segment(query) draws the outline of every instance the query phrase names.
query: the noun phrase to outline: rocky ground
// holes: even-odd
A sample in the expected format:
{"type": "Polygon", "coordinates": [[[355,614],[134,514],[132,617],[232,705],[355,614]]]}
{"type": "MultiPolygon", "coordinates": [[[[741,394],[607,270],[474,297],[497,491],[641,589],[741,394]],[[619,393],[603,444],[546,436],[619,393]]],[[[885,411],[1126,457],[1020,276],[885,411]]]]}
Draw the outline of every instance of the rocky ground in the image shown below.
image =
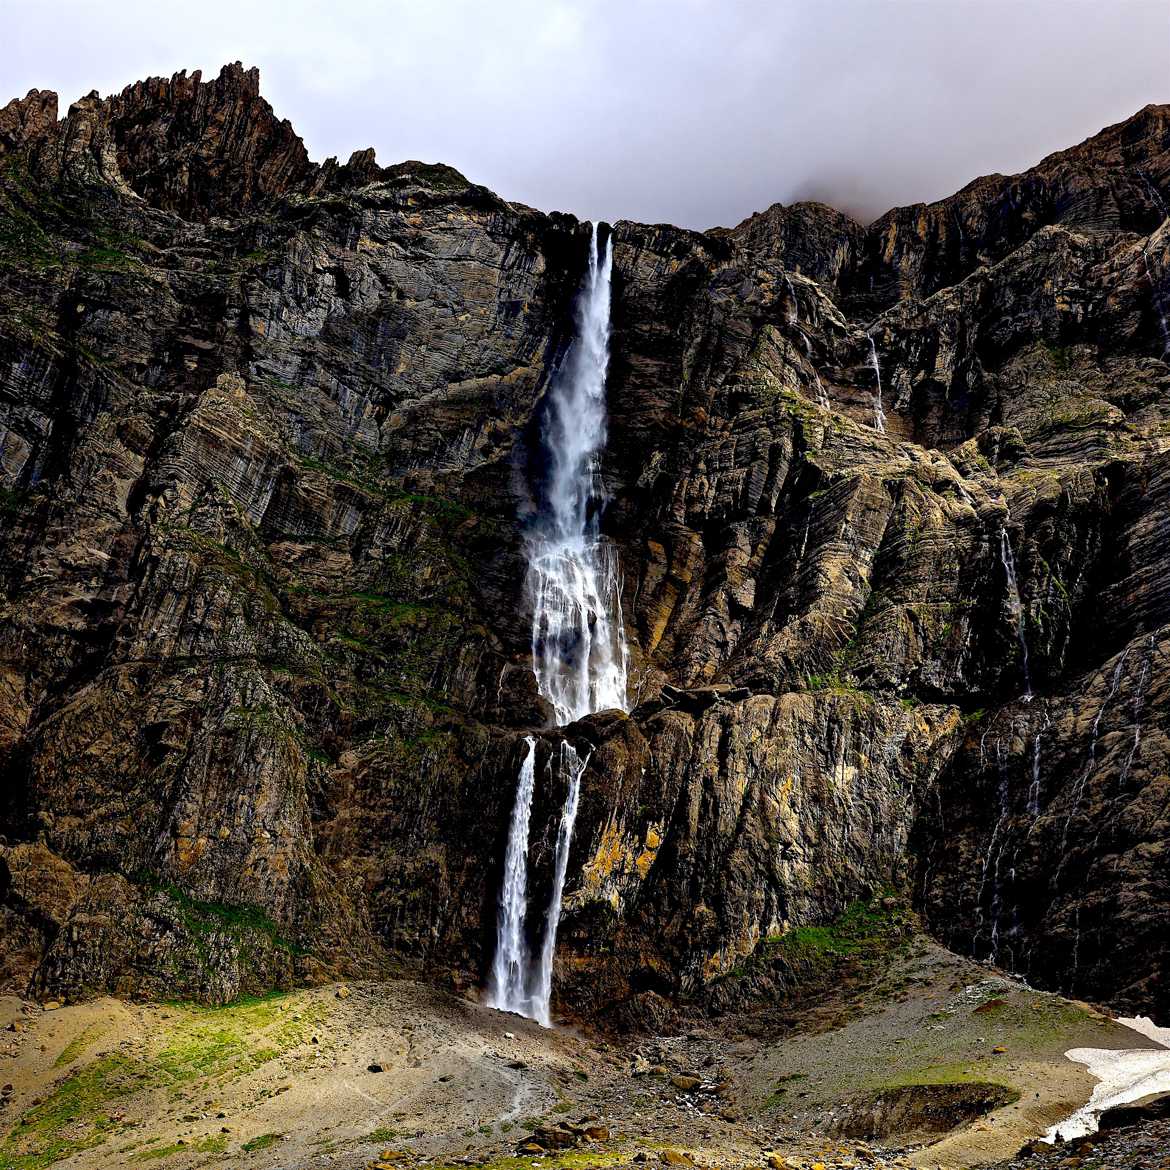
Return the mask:
{"type": "Polygon", "coordinates": [[[1066,1144],[1039,1150],[997,1165],[989,1170],[1125,1170],[1166,1170],[1170,1165],[1170,1120],[1157,1120],[1140,1125],[1124,1127],[1066,1144]]]}
{"type": "Polygon", "coordinates": [[[5,1081],[0,1164],[18,1170],[60,1165],[94,1170],[145,1163],[179,1170],[228,1164],[260,1168],[483,1164],[506,1170],[657,1163],[732,1167],[969,1166],[1010,1154],[1088,1099],[1093,1079],[1061,1053],[1076,1045],[1140,1047],[1140,1038],[1088,1007],[1032,990],[985,966],[960,960],[925,940],[909,943],[877,985],[828,998],[799,1018],[693,1017],[681,1031],[634,1040],[560,1024],[553,1031],[411,981],[336,984],[214,1008],[186,1004],[133,1005],[108,998],[65,1007],[7,998],[0,1011],[0,1081],[5,1081]]]}

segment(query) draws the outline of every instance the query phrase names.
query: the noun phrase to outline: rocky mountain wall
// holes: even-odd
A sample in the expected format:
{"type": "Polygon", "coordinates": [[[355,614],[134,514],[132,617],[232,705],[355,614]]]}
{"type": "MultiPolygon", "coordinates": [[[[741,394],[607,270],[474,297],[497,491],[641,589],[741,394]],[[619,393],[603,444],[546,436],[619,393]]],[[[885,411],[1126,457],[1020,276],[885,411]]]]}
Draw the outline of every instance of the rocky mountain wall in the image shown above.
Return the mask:
{"type": "MultiPolygon", "coordinates": [[[[36,91],[0,111],[0,905],[5,984],[50,993],[188,994],[218,1001],[273,985],[408,965],[473,983],[490,960],[496,893],[522,738],[549,721],[531,674],[520,540],[531,505],[540,399],[569,337],[589,227],[506,202],[447,167],[408,162],[382,169],[368,151],[317,166],[261,96],[256,72],[229,65],[213,82],[181,74],[80,101],[58,122],[55,96],[36,91]]],[[[595,716],[562,732],[592,749],[570,862],[556,976],[563,1010],[650,1009],[660,996],[727,1001],[747,958],[794,926],[820,923],[887,887],[913,897],[938,937],[1058,988],[1149,1011],[1167,1008],[1166,780],[1167,574],[1170,107],[1152,107],[1020,176],[983,178],[940,204],[892,211],[867,229],[816,203],[773,208],[728,231],[615,223],[606,532],[620,550],[634,709],[595,716]]],[[[562,797],[543,734],[533,817],[533,900],[547,888],[562,797]]]]}

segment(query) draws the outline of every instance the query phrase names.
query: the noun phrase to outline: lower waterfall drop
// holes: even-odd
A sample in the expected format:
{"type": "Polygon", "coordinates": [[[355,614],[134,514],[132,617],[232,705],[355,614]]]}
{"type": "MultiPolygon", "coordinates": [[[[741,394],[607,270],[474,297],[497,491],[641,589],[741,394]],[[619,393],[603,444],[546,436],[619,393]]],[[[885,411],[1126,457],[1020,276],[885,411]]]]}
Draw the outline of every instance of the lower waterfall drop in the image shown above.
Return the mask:
{"type": "Polygon", "coordinates": [[[570,742],[562,741],[560,747],[559,766],[561,774],[567,776],[569,784],[566,801],[562,814],[556,845],[553,888],[546,916],[545,932],[538,964],[534,973],[531,1007],[532,1017],[543,1026],[551,1027],[549,1011],[551,996],[552,973],[556,942],[569,854],[579,801],[581,777],[589,757],[581,758],[570,742]]]}
{"type": "Polygon", "coordinates": [[[525,738],[525,754],[521,764],[505,856],[503,881],[498,904],[498,941],[488,988],[488,1005],[498,1009],[527,1015],[529,997],[527,991],[529,955],[525,931],[527,907],[527,854],[531,813],[535,784],[535,740],[530,736],[525,738]]]}

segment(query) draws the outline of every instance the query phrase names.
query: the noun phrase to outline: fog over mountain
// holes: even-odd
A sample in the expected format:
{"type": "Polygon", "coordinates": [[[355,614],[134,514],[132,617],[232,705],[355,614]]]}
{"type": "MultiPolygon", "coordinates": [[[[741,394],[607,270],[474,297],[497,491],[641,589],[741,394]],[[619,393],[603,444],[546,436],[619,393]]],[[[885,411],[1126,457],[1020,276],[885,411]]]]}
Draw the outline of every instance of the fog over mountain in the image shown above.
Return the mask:
{"type": "Polygon", "coordinates": [[[733,223],[778,200],[821,199],[866,220],[895,205],[940,198],[979,174],[1019,170],[1151,102],[1166,101],[1170,8],[1158,1],[1014,0],[837,0],[815,3],[613,0],[408,3],[363,1],[185,5],[77,0],[57,5],[5,0],[0,70],[4,100],[35,86],[57,89],[66,104],[94,88],[106,95],[126,80],[198,67],[211,76],[229,59],[260,67],[266,95],[298,128],[316,159],[373,144],[382,163],[408,158],[446,162],[511,199],[594,218],[663,221],[700,228],[733,223]]]}

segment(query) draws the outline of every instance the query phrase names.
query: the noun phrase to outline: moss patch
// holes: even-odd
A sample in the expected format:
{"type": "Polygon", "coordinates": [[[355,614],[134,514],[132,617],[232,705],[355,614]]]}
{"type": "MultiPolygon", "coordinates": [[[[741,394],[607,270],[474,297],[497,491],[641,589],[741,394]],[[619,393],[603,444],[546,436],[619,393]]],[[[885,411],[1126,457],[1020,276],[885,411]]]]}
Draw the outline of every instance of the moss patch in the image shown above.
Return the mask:
{"type": "Polygon", "coordinates": [[[285,1136],[281,1133],[264,1133],[242,1144],[242,1150],[249,1153],[265,1149],[277,1144],[285,1136]]]}
{"type": "Polygon", "coordinates": [[[762,946],[764,957],[770,959],[782,959],[799,966],[834,966],[837,960],[853,957],[878,958],[888,953],[892,946],[904,940],[913,920],[908,909],[888,891],[884,891],[871,900],[853,902],[843,914],[828,924],[795,927],[779,935],[769,936],[762,946]]]}
{"type": "Polygon", "coordinates": [[[177,1142],[162,1146],[157,1146],[139,1151],[131,1156],[131,1161],[142,1162],[162,1159],[184,1151],[192,1151],[202,1153],[223,1153],[227,1146],[227,1136],[208,1136],[185,1143],[177,1142]]]}
{"type": "Polygon", "coordinates": [[[58,1083],[44,1100],[24,1114],[0,1145],[0,1164],[10,1170],[36,1170],[51,1166],[75,1153],[100,1144],[110,1135],[121,1130],[124,1124],[111,1114],[118,1101],[145,1086],[147,1074],[145,1069],[124,1057],[111,1055],[99,1059],[58,1083]]]}
{"type": "MultiPolygon", "coordinates": [[[[99,1144],[128,1127],[120,1115],[123,1100],[136,1092],[164,1087],[174,1089],[196,1080],[224,1082],[243,1075],[307,1040],[325,1009],[314,1005],[290,1011],[286,995],[244,999],[222,1008],[174,1005],[175,1016],[162,1039],[141,1055],[104,1055],[56,1083],[41,1102],[27,1111],[0,1143],[0,1165],[7,1170],[39,1170],[99,1144]]],[[[161,1158],[175,1149],[151,1148],[140,1153],[161,1158]]],[[[279,1136],[261,1135],[275,1141],[279,1136]]]]}

